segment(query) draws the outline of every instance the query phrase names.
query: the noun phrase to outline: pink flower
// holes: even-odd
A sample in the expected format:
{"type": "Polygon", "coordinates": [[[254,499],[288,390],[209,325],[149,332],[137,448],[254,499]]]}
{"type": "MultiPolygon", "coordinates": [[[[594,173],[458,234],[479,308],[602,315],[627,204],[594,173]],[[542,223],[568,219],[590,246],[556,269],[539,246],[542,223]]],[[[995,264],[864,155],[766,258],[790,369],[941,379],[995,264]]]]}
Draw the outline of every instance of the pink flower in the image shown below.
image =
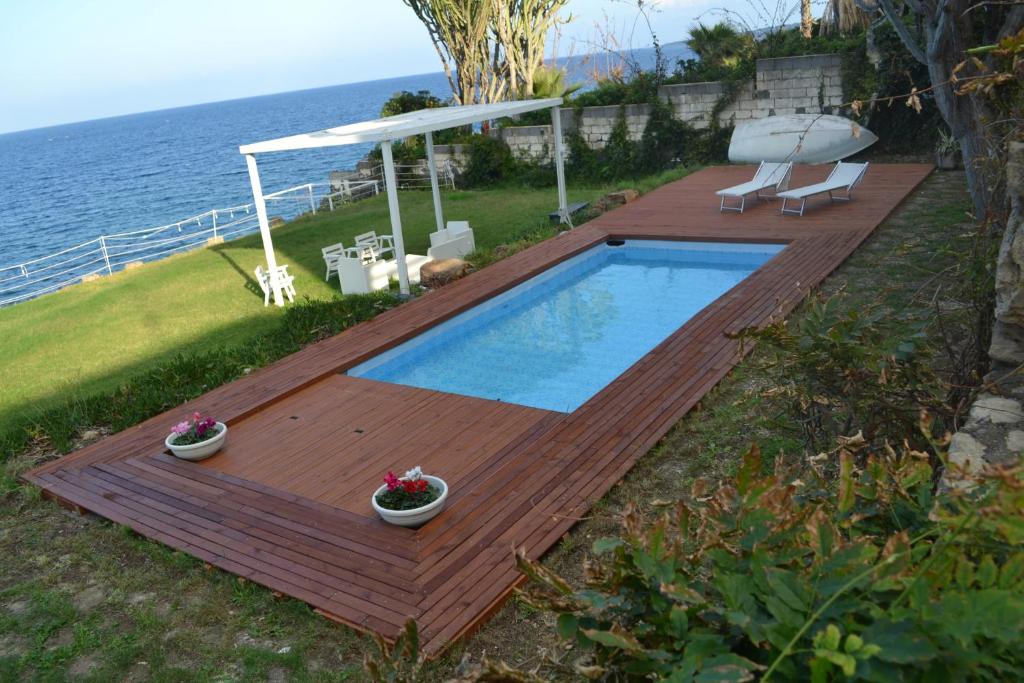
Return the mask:
{"type": "Polygon", "coordinates": [[[201,420],[201,414],[197,411],[193,413],[193,420],[197,422],[201,420]]]}
{"type": "Polygon", "coordinates": [[[187,433],[191,428],[191,424],[187,421],[183,421],[175,425],[172,429],[172,433],[177,435],[181,435],[187,433]]]}
{"type": "Polygon", "coordinates": [[[201,437],[209,430],[215,427],[216,423],[212,418],[203,418],[195,423],[196,434],[201,437]]]}
{"type": "Polygon", "coordinates": [[[400,486],[400,481],[393,472],[390,471],[385,475],[384,480],[389,491],[393,491],[400,486]]]}

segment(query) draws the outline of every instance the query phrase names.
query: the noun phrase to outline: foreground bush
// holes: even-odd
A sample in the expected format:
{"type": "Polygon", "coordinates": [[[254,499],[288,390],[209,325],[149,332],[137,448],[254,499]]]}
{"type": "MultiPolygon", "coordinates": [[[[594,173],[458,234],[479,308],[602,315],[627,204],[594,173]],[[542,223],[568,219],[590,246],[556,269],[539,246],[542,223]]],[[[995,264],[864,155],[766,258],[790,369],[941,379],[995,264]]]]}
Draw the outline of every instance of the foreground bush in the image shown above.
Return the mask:
{"type": "Polygon", "coordinates": [[[929,363],[929,337],[923,321],[915,321],[904,315],[896,315],[878,302],[852,309],[846,305],[845,296],[841,293],[828,297],[818,295],[807,302],[805,315],[796,320],[784,320],[759,328],[748,328],[737,335],[743,344],[757,343],[764,353],[759,368],[773,387],[771,391],[789,402],[789,414],[796,417],[809,448],[820,449],[860,427],[869,442],[880,443],[887,439],[898,442],[910,435],[913,442],[923,447],[927,442],[916,436],[916,424],[921,409],[944,413],[939,383],[929,363]]]}
{"type": "Polygon", "coordinates": [[[596,541],[581,590],[519,552],[518,565],[532,580],[520,597],[534,607],[557,613],[558,634],[585,654],[570,664],[551,662],[551,675],[576,675],[595,680],[742,681],[751,680],[1023,680],[1024,676],[1024,483],[1020,468],[987,473],[969,494],[961,488],[934,496],[934,472],[926,453],[909,450],[865,453],[863,439],[850,439],[833,453],[817,457],[799,477],[779,460],[767,474],[756,447],[747,454],[733,484],[713,488],[704,480],[695,482],[691,495],[648,524],[632,505],[623,514],[624,536],[596,541]],[[839,478],[825,476],[828,459],[838,459],[839,478]]]}

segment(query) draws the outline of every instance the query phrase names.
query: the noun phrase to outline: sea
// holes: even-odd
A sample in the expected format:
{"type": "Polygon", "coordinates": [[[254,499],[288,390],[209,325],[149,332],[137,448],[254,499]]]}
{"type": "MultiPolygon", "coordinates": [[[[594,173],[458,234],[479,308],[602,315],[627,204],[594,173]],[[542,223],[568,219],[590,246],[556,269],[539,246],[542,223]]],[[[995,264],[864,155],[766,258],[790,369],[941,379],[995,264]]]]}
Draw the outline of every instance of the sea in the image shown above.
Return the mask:
{"type": "MultiPolygon", "coordinates": [[[[244,204],[252,201],[247,171],[238,145],[375,118],[386,100],[396,92],[426,90],[446,100],[451,94],[445,75],[438,72],[167,109],[4,134],[0,138],[0,269],[57,252],[105,234],[130,231],[166,224],[213,209],[244,204]]],[[[308,182],[326,183],[331,170],[350,169],[370,150],[369,144],[260,156],[260,173],[265,194],[308,182]]],[[[601,65],[585,55],[561,63],[569,69],[569,82],[590,83],[589,73],[601,65]]],[[[654,50],[644,47],[627,54],[631,62],[648,69],[655,63],[654,50]]],[[[679,42],[664,48],[669,65],[692,54],[679,42]]]]}

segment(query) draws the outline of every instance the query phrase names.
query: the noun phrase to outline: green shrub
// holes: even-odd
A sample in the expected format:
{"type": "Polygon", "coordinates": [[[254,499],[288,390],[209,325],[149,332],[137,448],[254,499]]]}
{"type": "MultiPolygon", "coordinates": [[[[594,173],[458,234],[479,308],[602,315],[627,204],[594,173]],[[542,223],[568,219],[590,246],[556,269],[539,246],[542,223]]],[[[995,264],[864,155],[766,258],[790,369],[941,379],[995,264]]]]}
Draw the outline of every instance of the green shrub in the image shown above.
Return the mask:
{"type": "Polygon", "coordinates": [[[467,187],[478,187],[492,185],[511,177],[516,169],[516,162],[508,145],[499,139],[484,135],[474,135],[468,143],[468,158],[466,168],[460,179],[462,184],[467,187]]]}
{"type": "Polygon", "coordinates": [[[627,80],[609,80],[599,82],[591,89],[580,92],[568,100],[567,105],[577,108],[596,106],[601,106],[648,103],[657,98],[658,86],[666,84],[653,72],[639,71],[627,80]]]}
{"type": "MultiPolygon", "coordinates": [[[[651,112],[637,149],[635,171],[642,173],[656,172],[674,166],[684,159],[698,137],[693,128],[675,117],[673,107],[666,102],[659,100],[651,105],[651,112]]],[[[688,160],[694,165],[705,163],[708,159],[693,159],[688,160]]]]}
{"type": "Polygon", "coordinates": [[[630,503],[623,516],[624,537],[597,540],[585,569],[585,587],[579,588],[518,552],[518,566],[531,580],[520,598],[537,609],[557,613],[557,632],[584,653],[570,668],[552,661],[550,665],[592,680],[743,681],[755,680],[818,681],[843,680],[886,681],[1023,680],[1024,672],[1024,482],[1019,469],[987,477],[972,491],[933,495],[934,472],[926,453],[885,449],[865,455],[862,442],[849,441],[829,456],[838,460],[839,478],[830,481],[821,462],[799,473],[778,462],[767,475],[757,448],[748,452],[732,485],[714,486],[700,479],[690,495],[649,524],[630,503]]]}
{"type": "MultiPolygon", "coordinates": [[[[426,109],[445,107],[449,104],[426,90],[420,90],[415,93],[403,90],[395,93],[385,102],[380,111],[380,116],[385,117],[426,109]]],[[[417,135],[392,143],[392,154],[397,163],[412,164],[426,157],[425,136],[417,135]]],[[[473,131],[471,125],[452,128],[433,132],[434,144],[453,144],[471,136],[473,131]]],[[[380,159],[382,155],[378,144],[369,154],[370,158],[380,159]]]]}
{"type": "Polygon", "coordinates": [[[914,434],[919,413],[924,407],[940,409],[938,382],[929,368],[925,343],[928,338],[922,324],[902,317],[894,318],[888,310],[876,304],[861,310],[844,310],[842,294],[828,298],[818,297],[808,301],[806,314],[798,322],[782,321],[757,329],[744,330],[739,336],[742,342],[756,342],[769,353],[763,367],[776,385],[774,390],[792,402],[790,414],[804,416],[801,425],[809,445],[818,448],[836,437],[849,435],[854,428],[860,428],[869,441],[889,439],[899,443],[908,434],[914,434]]]}
{"type": "Polygon", "coordinates": [[[446,103],[426,90],[420,90],[415,93],[403,90],[392,95],[383,105],[380,112],[381,118],[415,111],[423,109],[436,108],[447,106],[446,103]]]}
{"type": "Polygon", "coordinates": [[[635,142],[630,139],[624,111],[620,112],[604,148],[592,149],[579,132],[579,117],[576,126],[567,136],[568,150],[567,173],[570,177],[592,182],[613,182],[668,170],[680,165],[695,166],[724,160],[731,130],[714,127],[698,131],[688,124],[675,118],[670,104],[658,99],[651,104],[651,112],[640,140],[635,142]]]}

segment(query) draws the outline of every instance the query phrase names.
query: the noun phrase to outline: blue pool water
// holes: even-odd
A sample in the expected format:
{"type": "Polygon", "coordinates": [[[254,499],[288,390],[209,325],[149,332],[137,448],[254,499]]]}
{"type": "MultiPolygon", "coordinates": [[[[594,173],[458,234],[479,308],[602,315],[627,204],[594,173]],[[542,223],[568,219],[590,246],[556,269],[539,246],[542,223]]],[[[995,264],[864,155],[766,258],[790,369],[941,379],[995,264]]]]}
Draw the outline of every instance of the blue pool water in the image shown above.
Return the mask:
{"type": "Polygon", "coordinates": [[[699,312],[779,252],[784,245],[680,242],[631,240],[620,246],[600,245],[551,268],[512,289],[348,371],[353,376],[565,412],[574,411],[699,312]]]}

